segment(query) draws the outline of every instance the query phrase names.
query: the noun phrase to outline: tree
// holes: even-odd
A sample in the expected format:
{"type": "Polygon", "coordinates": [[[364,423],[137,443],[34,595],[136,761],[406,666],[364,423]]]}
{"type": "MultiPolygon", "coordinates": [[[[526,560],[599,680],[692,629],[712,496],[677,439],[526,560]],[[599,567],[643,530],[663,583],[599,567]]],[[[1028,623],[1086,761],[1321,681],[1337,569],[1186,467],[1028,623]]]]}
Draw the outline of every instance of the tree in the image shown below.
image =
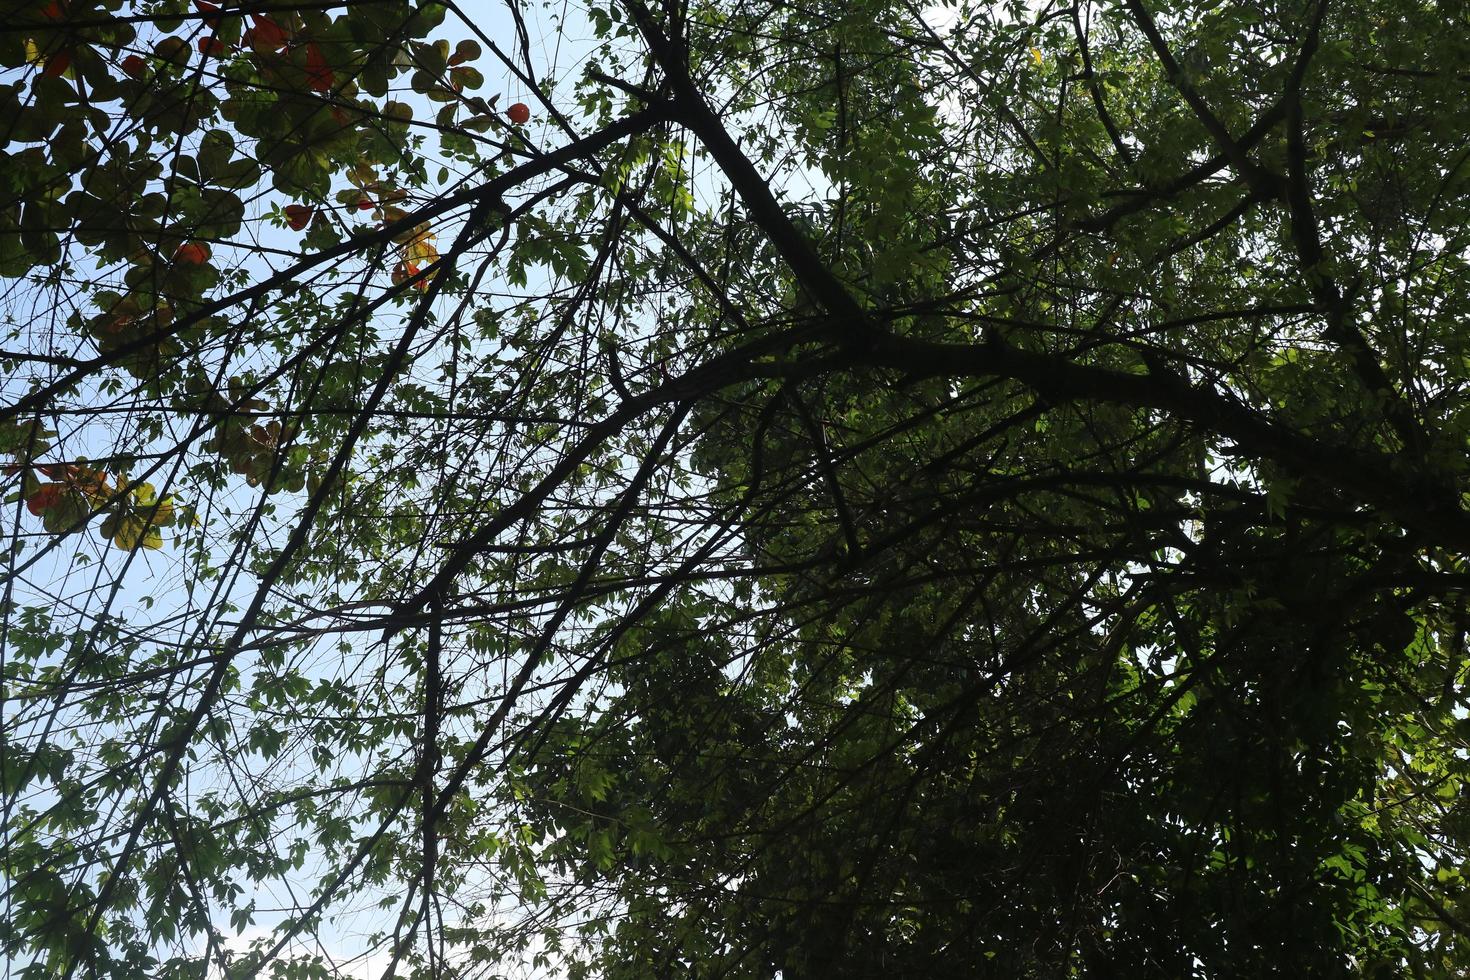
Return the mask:
{"type": "Polygon", "coordinates": [[[516,962],[575,976],[1459,976],[1470,966],[1465,669],[1467,200],[1464,7],[1394,2],[968,4],[592,4],[549,21],[566,48],[537,49],[535,13],[512,5],[499,38],[454,4],[88,3],[16,3],[0,33],[7,163],[0,232],[8,331],[0,437],[10,494],[3,626],[5,953],[29,976],[497,976],[516,962]]]}

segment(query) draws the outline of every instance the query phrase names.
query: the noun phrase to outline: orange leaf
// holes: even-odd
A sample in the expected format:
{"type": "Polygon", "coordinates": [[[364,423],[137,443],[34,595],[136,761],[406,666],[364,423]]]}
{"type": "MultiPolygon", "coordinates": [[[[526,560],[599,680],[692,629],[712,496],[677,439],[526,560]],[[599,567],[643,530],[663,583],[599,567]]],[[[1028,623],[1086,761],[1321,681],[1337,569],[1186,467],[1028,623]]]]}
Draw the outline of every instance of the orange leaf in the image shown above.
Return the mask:
{"type": "Polygon", "coordinates": [[[199,265],[205,263],[210,257],[210,251],[207,245],[197,242],[192,242],[180,246],[173,259],[181,264],[190,264],[199,265]]]}

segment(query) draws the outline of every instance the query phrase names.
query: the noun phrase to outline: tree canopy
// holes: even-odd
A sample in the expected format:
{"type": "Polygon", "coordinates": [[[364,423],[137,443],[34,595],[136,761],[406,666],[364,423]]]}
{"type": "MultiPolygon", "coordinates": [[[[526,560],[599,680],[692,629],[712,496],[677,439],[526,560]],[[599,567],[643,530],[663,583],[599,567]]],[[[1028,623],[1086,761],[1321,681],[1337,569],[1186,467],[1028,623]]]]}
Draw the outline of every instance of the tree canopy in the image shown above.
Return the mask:
{"type": "Polygon", "coordinates": [[[1470,10],[1459,0],[664,1],[469,7],[452,0],[5,0],[0,26],[0,458],[3,498],[0,950],[15,977],[1232,977],[1460,977],[1470,970],[1470,610],[1470,460],[1470,10]]]}

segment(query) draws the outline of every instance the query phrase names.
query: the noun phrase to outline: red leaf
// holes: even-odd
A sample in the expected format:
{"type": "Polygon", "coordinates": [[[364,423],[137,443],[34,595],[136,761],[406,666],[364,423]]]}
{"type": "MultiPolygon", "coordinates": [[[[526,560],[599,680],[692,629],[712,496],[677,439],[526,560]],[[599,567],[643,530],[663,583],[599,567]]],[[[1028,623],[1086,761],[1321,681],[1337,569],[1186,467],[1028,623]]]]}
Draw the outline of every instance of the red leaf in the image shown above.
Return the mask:
{"type": "Polygon", "coordinates": [[[106,320],[101,324],[100,328],[103,333],[110,335],[118,334],[128,327],[132,322],[133,318],[125,315],[117,315],[106,320]]]}
{"type": "Polygon", "coordinates": [[[30,513],[36,516],[41,516],[45,510],[52,506],[60,499],[66,488],[64,484],[58,483],[49,483],[43,485],[28,498],[27,507],[30,513]]]}
{"type": "Polygon", "coordinates": [[[245,33],[244,43],[256,48],[273,51],[279,51],[288,45],[289,36],[283,28],[268,16],[252,14],[254,26],[245,33]]]}
{"type": "Polygon", "coordinates": [[[318,92],[326,93],[331,91],[335,81],[333,72],[327,65],[323,54],[317,42],[309,42],[306,47],[306,70],[309,81],[309,87],[318,92]]]}
{"type": "Polygon", "coordinates": [[[47,59],[42,71],[43,75],[51,77],[60,77],[70,67],[72,60],[72,51],[63,49],[47,59]]]}
{"type": "Polygon", "coordinates": [[[143,58],[135,54],[131,54],[124,58],[119,66],[126,75],[135,79],[141,79],[147,70],[147,64],[143,58]]]}
{"type": "Polygon", "coordinates": [[[300,231],[310,223],[314,213],[314,208],[298,204],[286,205],[283,210],[289,227],[293,230],[300,231]]]}

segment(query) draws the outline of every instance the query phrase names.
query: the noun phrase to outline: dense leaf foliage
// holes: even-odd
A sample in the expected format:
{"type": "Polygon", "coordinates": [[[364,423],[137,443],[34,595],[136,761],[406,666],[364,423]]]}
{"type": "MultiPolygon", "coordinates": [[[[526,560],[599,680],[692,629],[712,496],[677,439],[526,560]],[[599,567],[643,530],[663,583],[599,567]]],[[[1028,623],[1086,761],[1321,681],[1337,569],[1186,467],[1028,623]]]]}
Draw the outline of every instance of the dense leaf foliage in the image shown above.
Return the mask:
{"type": "Polygon", "coordinates": [[[463,9],[453,3],[8,0],[0,36],[4,526],[1,949],[18,977],[651,976],[659,977],[1462,976],[1470,967],[1470,660],[1467,655],[1470,236],[1470,15],[1462,3],[1144,0],[917,5],[889,0],[463,9]]]}

